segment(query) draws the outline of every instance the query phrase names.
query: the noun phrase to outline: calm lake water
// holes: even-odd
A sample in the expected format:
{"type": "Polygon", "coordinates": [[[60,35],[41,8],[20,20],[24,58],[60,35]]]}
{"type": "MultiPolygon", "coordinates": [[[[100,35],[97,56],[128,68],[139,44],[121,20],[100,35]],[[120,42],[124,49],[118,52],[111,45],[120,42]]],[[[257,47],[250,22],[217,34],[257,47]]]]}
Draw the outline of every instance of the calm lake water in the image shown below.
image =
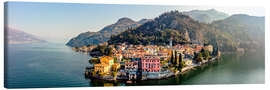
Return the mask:
{"type": "Polygon", "coordinates": [[[72,51],[71,48],[64,46],[64,44],[33,44],[31,45],[9,45],[7,51],[5,55],[5,78],[4,83],[6,88],[35,88],[58,87],[75,87],[98,86],[117,86],[150,85],[186,85],[209,84],[263,84],[265,81],[264,50],[260,52],[244,54],[245,55],[237,55],[233,54],[227,55],[223,55],[220,60],[212,63],[207,64],[193,71],[191,71],[181,76],[174,77],[162,80],[137,81],[131,84],[128,84],[122,81],[110,82],[99,80],[89,80],[84,77],[84,71],[85,67],[89,65],[88,61],[91,57],[85,54],[72,51]]]}

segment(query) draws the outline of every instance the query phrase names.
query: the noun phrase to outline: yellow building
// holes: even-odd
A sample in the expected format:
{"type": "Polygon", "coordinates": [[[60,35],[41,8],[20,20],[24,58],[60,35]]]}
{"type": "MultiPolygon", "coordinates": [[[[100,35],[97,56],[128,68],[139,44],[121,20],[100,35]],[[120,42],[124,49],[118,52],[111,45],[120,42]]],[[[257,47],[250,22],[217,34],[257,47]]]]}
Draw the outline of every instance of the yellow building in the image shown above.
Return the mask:
{"type": "Polygon", "coordinates": [[[192,60],[185,59],[184,61],[185,65],[189,65],[187,66],[192,65],[192,60]]]}
{"type": "Polygon", "coordinates": [[[103,64],[109,64],[107,65],[112,66],[114,62],[114,58],[109,56],[104,56],[100,57],[100,63],[103,64]]]}
{"type": "Polygon", "coordinates": [[[100,73],[100,74],[107,73],[110,71],[110,68],[108,64],[95,64],[94,67],[94,71],[100,73]]]}
{"type": "Polygon", "coordinates": [[[103,56],[99,58],[100,60],[100,64],[95,64],[94,67],[94,71],[97,72],[101,73],[101,74],[110,72],[111,69],[113,64],[114,64],[114,59],[111,57],[107,56],[103,56]]]}

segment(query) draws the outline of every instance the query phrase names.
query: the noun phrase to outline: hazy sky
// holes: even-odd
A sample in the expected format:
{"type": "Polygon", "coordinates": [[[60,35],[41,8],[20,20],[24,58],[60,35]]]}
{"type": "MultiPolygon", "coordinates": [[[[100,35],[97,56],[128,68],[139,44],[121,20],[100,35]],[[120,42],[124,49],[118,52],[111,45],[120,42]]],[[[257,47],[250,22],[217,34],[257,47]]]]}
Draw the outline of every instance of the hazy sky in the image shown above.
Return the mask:
{"type": "Polygon", "coordinates": [[[44,3],[22,2],[9,2],[5,3],[6,15],[7,25],[24,31],[35,35],[50,42],[55,42],[64,43],[73,37],[77,36],[80,33],[88,31],[97,31],[101,29],[106,26],[116,22],[119,18],[124,17],[128,17],[136,21],[137,21],[143,18],[152,19],[165,12],[171,10],[188,11],[196,9],[201,10],[211,9],[215,9],[219,11],[224,12],[230,15],[235,14],[248,14],[254,16],[264,16],[265,14],[264,8],[256,7],[221,7],[199,6],[167,6],[161,5],[163,6],[149,5],[123,5],[101,4],[87,4],[65,3],[44,3]]]}

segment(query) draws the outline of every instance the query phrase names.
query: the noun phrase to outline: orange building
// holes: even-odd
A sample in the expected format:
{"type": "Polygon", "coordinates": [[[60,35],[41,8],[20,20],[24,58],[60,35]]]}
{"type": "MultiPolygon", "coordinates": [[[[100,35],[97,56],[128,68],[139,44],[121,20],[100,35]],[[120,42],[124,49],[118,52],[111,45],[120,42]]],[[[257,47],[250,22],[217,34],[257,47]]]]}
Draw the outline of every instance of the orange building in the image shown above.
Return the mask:
{"type": "Polygon", "coordinates": [[[95,64],[94,67],[94,71],[97,72],[102,73],[106,73],[110,72],[111,69],[113,64],[114,64],[114,58],[107,56],[103,56],[99,58],[100,60],[100,64],[95,64]]]}
{"type": "Polygon", "coordinates": [[[94,67],[94,71],[100,73],[101,74],[110,72],[110,69],[108,64],[95,64],[94,67]]]}
{"type": "Polygon", "coordinates": [[[100,63],[103,64],[109,64],[107,65],[112,66],[114,62],[114,58],[109,56],[104,56],[100,57],[100,63]]]}

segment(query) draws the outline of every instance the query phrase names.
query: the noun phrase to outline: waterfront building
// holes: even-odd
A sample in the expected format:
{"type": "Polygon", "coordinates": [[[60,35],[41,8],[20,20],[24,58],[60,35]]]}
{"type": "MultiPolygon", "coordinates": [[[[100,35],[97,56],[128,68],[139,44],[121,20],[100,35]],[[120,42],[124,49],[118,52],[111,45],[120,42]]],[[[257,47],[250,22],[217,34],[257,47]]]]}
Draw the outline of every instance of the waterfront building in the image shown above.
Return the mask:
{"type": "Polygon", "coordinates": [[[212,55],[213,50],[213,46],[212,45],[208,45],[204,47],[204,50],[208,50],[212,55]]]}
{"type": "Polygon", "coordinates": [[[159,72],[160,70],[160,58],[157,56],[146,56],[141,59],[141,63],[142,71],[145,72],[159,72]]]}
{"type": "Polygon", "coordinates": [[[139,73],[135,72],[128,72],[128,76],[129,80],[133,80],[131,79],[136,80],[138,76],[137,74],[139,73]]]}
{"type": "Polygon", "coordinates": [[[110,68],[108,64],[95,64],[94,67],[94,71],[97,73],[102,74],[110,72],[110,68]]]}
{"type": "Polygon", "coordinates": [[[134,71],[138,71],[138,61],[126,61],[125,64],[125,71],[130,72],[134,71]]]}
{"type": "Polygon", "coordinates": [[[123,77],[127,77],[127,74],[125,70],[124,69],[120,69],[118,73],[117,71],[117,76],[123,77]]]}
{"type": "Polygon", "coordinates": [[[125,70],[127,74],[129,79],[137,79],[138,70],[138,66],[139,66],[138,60],[135,59],[134,61],[134,59],[130,61],[126,61],[125,64],[125,70]]]}
{"type": "Polygon", "coordinates": [[[190,66],[192,65],[192,59],[186,58],[185,57],[183,61],[185,65],[190,66]]]}
{"type": "Polygon", "coordinates": [[[103,56],[99,58],[100,62],[99,64],[95,64],[94,67],[94,71],[97,73],[101,73],[101,74],[105,73],[109,73],[111,69],[113,64],[114,64],[114,61],[112,57],[107,56],[103,56]]]}

